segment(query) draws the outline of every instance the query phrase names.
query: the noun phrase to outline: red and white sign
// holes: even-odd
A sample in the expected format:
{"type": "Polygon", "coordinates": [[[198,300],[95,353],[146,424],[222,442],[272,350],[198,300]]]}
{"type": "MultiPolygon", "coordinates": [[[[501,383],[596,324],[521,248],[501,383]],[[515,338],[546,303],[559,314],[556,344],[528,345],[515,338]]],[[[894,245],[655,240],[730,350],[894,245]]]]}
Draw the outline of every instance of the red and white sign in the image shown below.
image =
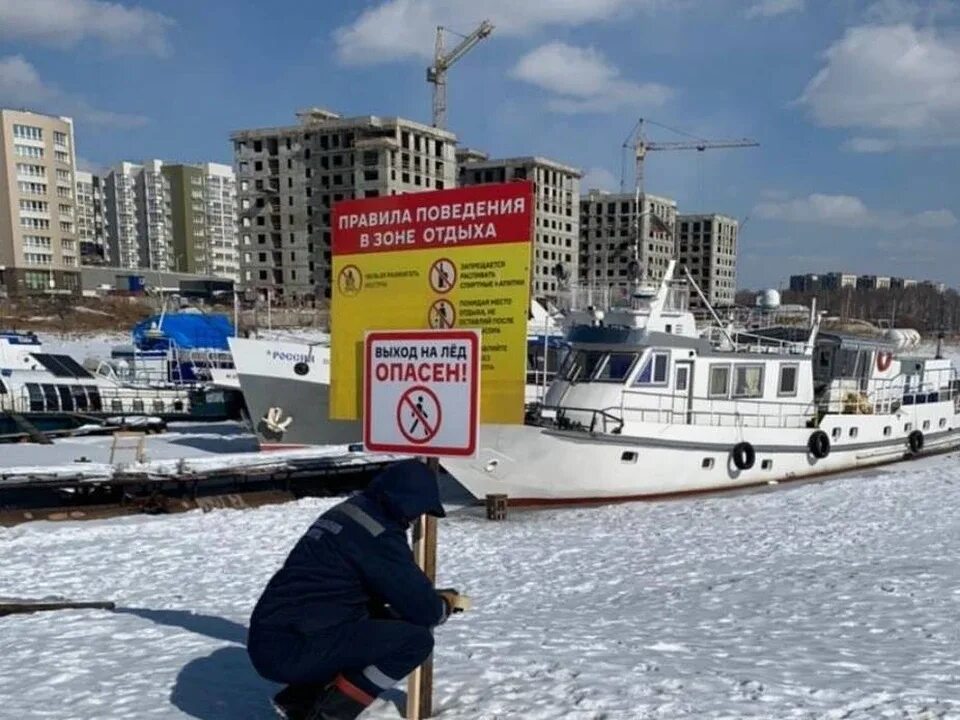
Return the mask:
{"type": "Polygon", "coordinates": [[[363,431],[364,446],[368,451],[393,452],[435,456],[472,456],[476,453],[479,417],[480,330],[435,330],[431,331],[388,331],[367,333],[365,339],[363,431]]]}

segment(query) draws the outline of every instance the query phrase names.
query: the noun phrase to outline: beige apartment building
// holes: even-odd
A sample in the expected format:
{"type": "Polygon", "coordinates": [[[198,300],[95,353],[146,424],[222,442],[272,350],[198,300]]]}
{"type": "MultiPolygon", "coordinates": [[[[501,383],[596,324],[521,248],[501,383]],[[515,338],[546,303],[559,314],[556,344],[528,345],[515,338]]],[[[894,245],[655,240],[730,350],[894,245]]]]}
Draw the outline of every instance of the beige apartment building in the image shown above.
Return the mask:
{"type": "Polygon", "coordinates": [[[24,111],[0,109],[0,282],[8,294],[63,292],[79,292],[79,250],[76,226],[74,133],[72,119],[24,111]]]}
{"type": "MultiPolygon", "coordinates": [[[[678,219],[677,257],[680,265],[688,268],[710,304],[717,308],[734,305],[736,292],[736,270],[738,231],[739,223],[735,218],[719,214],[681,214],[678,219]]],[[[706,309],[699,295],[691,293],[690,304],[693,310],[706,309]]]]}

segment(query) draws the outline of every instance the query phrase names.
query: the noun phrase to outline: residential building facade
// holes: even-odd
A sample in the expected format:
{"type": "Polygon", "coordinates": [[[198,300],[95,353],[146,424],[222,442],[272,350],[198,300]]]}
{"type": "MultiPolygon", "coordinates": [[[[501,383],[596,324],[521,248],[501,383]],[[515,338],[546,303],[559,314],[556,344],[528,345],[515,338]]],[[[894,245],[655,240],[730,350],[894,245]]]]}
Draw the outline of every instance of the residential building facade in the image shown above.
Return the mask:
{"type": "Polygon", "coordinates": [[[677,219],[677,203],[669,198],[648,194],[641,196],[639,204],[635,193],[612,193],[591,189],[580,201],[579,279],[582,284],[621,287],[627,286],[635,276],[655,282],[662,280],[670,260],[675,257],[674,231],[677,219]],[[644,238],[637,244],[638,231],[644,238]]]}
{"type": "Polygon", "coordinates": [[[95,174],[78,170],[74,172],[76,183],[76,223],[81,265],[101,265],[106,263],[107,257],[104,221],[105,217],[104,208],[103,179],[95,174]]]}
{"type": "Polygon", "coordinates": [[[79,251],[77,228],[74,133],[72,119],[24,111],[0,109],[0,259],[2,283],[8,293],[16,294],[58,291],[79,292],[79,251]]]}
{"type": "Polygon", "coordinates": [[[163,164],[162,172],[169,187],[174,265],[175,271],[239,280],[240,271],[236,211],[236,182],[232,167],[219,163],[195,164],[163,164]]]}
{"type": "Polygon", "coordinates": [[[262,298],[269,296],[291,300],[331,297],[331,215],[333,204],[342,200],[427,191],[454,187],[456,178],[455,137],[452,133],[401,118],[368,116],[346,118],[326,110],[315,108],[298,113],[299,124],[285,127],[240,130],[232,133],[239,219],[241,286],[262,298]]]}
{"type": "Polygon", "coordinates": [[[107,174],[104,181],[107,251],[109,265],[128,269],[149,269],[167,271],[174,269],[173,222],[169,182],[163,172],[163,163],[159,160],[151,160],[140,164],[122,162],[107,174]]]}
{"type": "Polygon", "coordinates": [[[553,298],[564,284],[577,281],[579,274],[579,253],[580,221],[579,215],[581,170],[541,157],[521,157],[501,159],[490,159],[484,154],[470,149],[457,153],[460,186],[505,182],[516,180],[532,180],[535,186],[533,267],[531,287],[535,297],[553,298]]]}
{"type": "MultiPolygon", "coordinates": [[[[735,302],[738,229],[740,223],[734,218],[718,214],[681,214],[677,221],[677,258],[680,265],[686,267],[710,304],[715,307],[732,306],[735,302]]],[[[693,292],[690,297],[690,306],[692,310],[706,309],[699,293],[693,292]]]]}

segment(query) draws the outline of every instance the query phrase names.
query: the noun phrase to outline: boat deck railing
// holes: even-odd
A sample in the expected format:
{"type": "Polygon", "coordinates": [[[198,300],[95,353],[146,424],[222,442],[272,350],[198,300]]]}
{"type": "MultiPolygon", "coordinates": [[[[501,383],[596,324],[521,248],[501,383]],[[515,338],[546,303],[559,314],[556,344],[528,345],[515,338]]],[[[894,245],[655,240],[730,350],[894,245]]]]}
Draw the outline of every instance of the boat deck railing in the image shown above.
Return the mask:
{"type": "Polygon", "coordinates": [[[730,351],[737,353],[749,353],[762,354],[766,353],[786,355],[810,355],[813,349],[804,341],[788,340],[740,331],[730,332],[730,338],[719,326],[711,325],[704,329],[703,337],[709,341],[714,347],[723,347],[730,351]]]}

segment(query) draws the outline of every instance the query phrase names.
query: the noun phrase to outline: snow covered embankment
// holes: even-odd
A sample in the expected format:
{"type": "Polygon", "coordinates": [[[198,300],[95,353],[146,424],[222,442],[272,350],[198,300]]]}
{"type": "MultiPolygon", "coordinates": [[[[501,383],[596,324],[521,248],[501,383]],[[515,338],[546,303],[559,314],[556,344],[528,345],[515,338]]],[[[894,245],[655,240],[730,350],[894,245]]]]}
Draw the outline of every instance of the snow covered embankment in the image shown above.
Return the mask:
{"type": "MultiPolygon", "coordinates": [[[[436,662],[437,717],[453,720],[484,718],[854,718],[858,719],[960,717],[960,661],[957,656],[960,574],[955,558],[960,547],[960,473],[953,455],[874,474],[749,495],[592,509],[515,513],[504,523],[487,523],[472,511],[456,513],[440,524],[440,583],[468,590],[476,608],[439,629],[436,662]]],[[[299,534],[330,501],[306,500],[251,510],[54,525],[37,523],[0,531],[3,554],[0,582],[6,596],[33,597],[55,594],[80,599],[112,599],[123,609],[116,613],[82,611],[0,618],[0,693],[4,717],[264,719],[272,717],[266,698],[273,688],[255,676],[242,649],[246,620],[259,592],[299,534]]],[[[382,704],[369,713],[370,718],[395,718],[393,708],[382,704]]]]}

